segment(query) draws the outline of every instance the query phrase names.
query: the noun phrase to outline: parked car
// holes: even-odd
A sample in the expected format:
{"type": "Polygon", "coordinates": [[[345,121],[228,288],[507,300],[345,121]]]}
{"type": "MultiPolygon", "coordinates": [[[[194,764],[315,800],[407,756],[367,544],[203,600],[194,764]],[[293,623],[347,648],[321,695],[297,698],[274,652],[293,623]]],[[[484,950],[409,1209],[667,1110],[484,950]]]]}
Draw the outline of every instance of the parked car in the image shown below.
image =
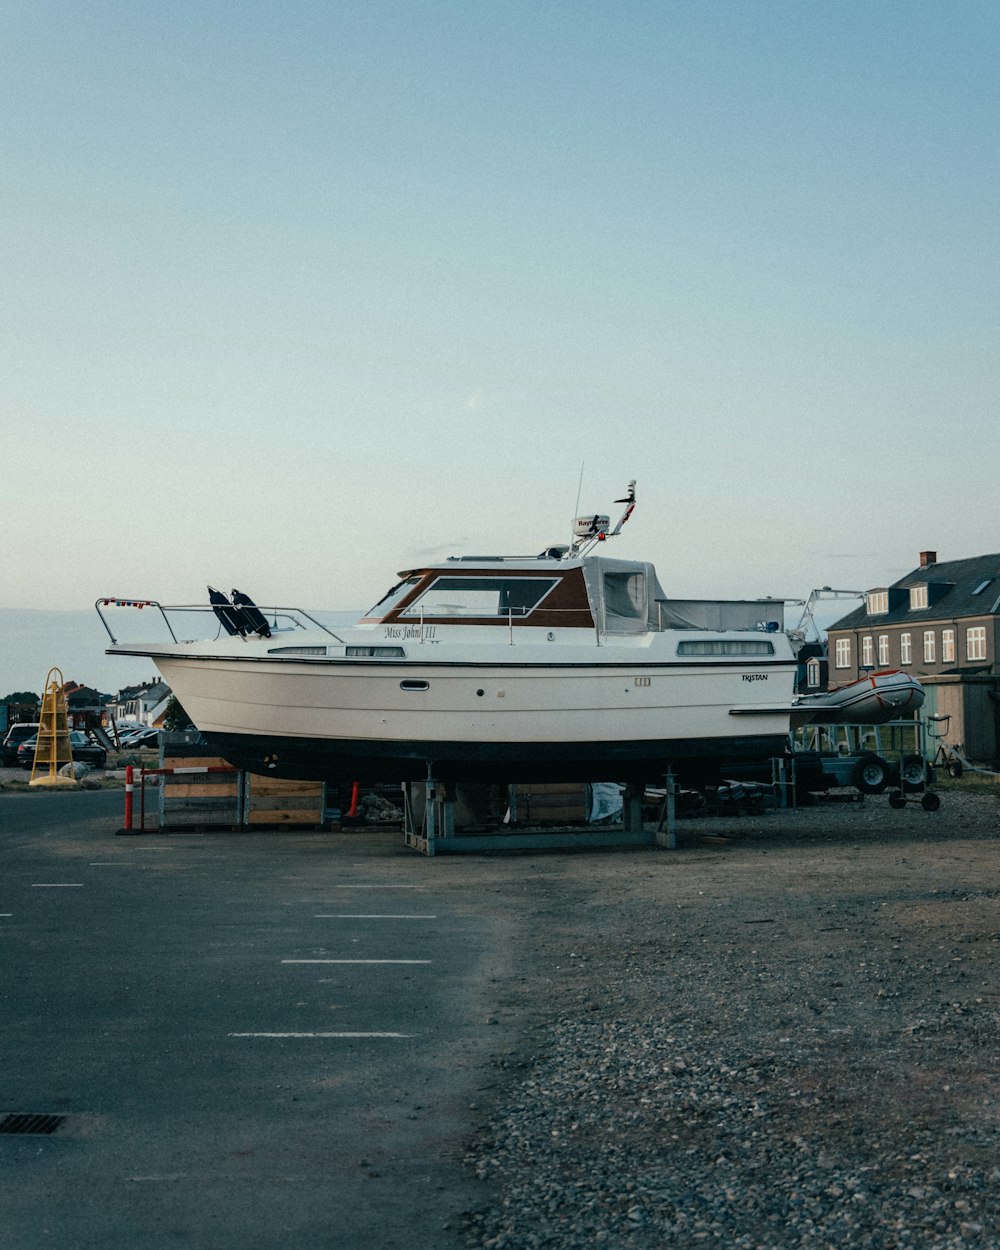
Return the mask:
{"type": "MultiPolygon", "coordinates": [[[[73,761],[86,763],[102,769],[107,762],[107,753],[104,748],[91,742],[83,731],[71,731],[69,735],[73,761]]],[[[16,754],[18,763],[22,769],[32,769],[37,742],[37,733],[33,737],[21,743],[16,754]]]]}
{"type": "Polygon", "coordinates": [[[39,723],[22,722],[12,725],[3,739],[2,746],[2,760],[4,766],[12,766],[18,764],[18,751],[20,744],[30,738],[36,738],[39,728],[39,723]]]}
{"type": "Polygon", "coordinates": [[[160,730],[153,728],[144,728],[121,739],[122,749],[132,750],[146,747],[151,748],[159,748],[160,730]]]}

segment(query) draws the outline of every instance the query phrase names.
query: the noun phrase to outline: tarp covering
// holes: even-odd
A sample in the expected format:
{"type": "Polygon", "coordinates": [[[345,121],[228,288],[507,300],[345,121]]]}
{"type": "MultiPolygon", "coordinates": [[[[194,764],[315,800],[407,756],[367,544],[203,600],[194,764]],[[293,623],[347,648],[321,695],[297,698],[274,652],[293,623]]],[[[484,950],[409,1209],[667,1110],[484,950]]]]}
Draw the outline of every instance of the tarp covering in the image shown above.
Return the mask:
{"type": "Polygon", "coordinates": [[[583,570],[592,612],[600,630],[609,633],[639,633],[670,628],[719,631],[728,630],[756,630],[764,622],[775,621],[779,630],[784,628],[784,602],[776,599],[746,600],[668,600],[659,582],[653,564],[594,557],[584,561],[583,570]]]}
{"type": "Polygon", "coordinates": [[[654,567],[651,563],[594,558],[585,561],[583,568],[590,605],[599,629],[612,633],[639,633],[660,628],[657,601],[665,601],[664,593],[659,584],[654,567]]]}
{"type": "Polygon", "coordinates": [[[766,598],[765,600],[672,600],[667,606],[671,618],[669,623],[674,626],[715,630],[755,630],[763,623],[774,621],[778,623],[779,630],[784,628],[784,601],[766,598]],[[672,619],[675,614],[679,619],[679,625],[672,619]]]}
{"type": "Polygon", "coordinates": [[[599,822],[621,817],[623,811],[622,788],[618,783],[606,783],[595,782],[589,786],[589,804],[588,821],[592,823],[599,822]]]}

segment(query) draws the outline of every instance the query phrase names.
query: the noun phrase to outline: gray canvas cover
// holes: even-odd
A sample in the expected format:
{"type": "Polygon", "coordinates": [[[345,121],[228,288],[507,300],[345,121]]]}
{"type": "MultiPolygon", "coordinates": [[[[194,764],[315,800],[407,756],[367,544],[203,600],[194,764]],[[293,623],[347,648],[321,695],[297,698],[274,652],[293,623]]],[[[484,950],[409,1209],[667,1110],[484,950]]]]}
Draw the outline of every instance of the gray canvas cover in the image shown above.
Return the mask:
{"type": "Polygon", "coordinates": [[[649,563],[599,558],[591,558],[584,562],[583,569],[590,605],[599,629],[612,633],[640,633],[661,628],[659,606],[665,606],[666,600],[653,565],[649,563]]]}
{"type": "Polygon", "coordinates": [[[763,621],[777,621],[783,629],[784,603],[778,600],[668,600],[658,580],[654,566],[648,563],[594,557],[584,561],[583,568],[590,605],[599,629],[609,633],[638,633],[665,629],[728,630],[756,630],[763,621]]]}

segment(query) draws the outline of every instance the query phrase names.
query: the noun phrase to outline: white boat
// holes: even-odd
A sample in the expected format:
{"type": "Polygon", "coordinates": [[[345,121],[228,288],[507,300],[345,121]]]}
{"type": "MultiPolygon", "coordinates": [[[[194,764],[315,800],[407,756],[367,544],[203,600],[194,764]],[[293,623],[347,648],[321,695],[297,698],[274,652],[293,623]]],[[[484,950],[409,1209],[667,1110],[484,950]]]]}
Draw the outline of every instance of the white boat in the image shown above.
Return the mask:
{"type": "MultiPolygon", "coordinates": [[[[283,777],[366,782],[427,779],[520,781],[597,779],[652,781],[668,771],[690,782],[720,776],[727,764],[782,755],[791,723],[797,658],[780,620],[762,621],[754,627],[729,628],[725,602],[712,603],[711,627],[698,626],[665,597],[652,564],[593,556],[595,546],[619,533],[635,506],[633,482],[614,530],[604,515],[577,520],[572,543],[532,557],[459,557],[402,572],[398,584],[354,626],[333,633],[300,609],[258,608],[237,592],[206,607],[166,607],[152,600],[106,598],[96,604],[112,640],[108,654],[150,656],[198,728],[225,758],[246,770],[283,777]],[[112,605],[159,608],[171,636],[164,644],[118,642],[106,619],[112,605]],[[191,620],[190,612],[209,612],[213,638],[183,641],[174,622],[191,620]]],[[[782,604],[760,601],[762,610],[781,615],[782,604]]]]}

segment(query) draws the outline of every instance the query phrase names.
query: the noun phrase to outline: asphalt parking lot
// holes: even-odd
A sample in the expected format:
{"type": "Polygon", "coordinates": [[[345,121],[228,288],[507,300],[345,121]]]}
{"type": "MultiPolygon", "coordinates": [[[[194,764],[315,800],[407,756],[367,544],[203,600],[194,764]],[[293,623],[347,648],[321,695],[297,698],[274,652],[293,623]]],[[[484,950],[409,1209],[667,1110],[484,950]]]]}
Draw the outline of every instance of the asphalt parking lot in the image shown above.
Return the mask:
{"type": "Polygon", "coordinates": [[[111,792],[0,796],[0,1004],[2,1011],[0,1114],[35,1112],[66,1117],[52,1135],[0,1134],[0,1199],[3,1249],[161,1247],[428,1247],[464,1246],[458,1217],[478,1196],[461,1159],[503,1023],[491,996],[504,977],[511,938],[502,915],[489,914],[474,883],[462,884],[455,868],[405,850],[399,833],[120,836],[122,793],[111,792]]]}

